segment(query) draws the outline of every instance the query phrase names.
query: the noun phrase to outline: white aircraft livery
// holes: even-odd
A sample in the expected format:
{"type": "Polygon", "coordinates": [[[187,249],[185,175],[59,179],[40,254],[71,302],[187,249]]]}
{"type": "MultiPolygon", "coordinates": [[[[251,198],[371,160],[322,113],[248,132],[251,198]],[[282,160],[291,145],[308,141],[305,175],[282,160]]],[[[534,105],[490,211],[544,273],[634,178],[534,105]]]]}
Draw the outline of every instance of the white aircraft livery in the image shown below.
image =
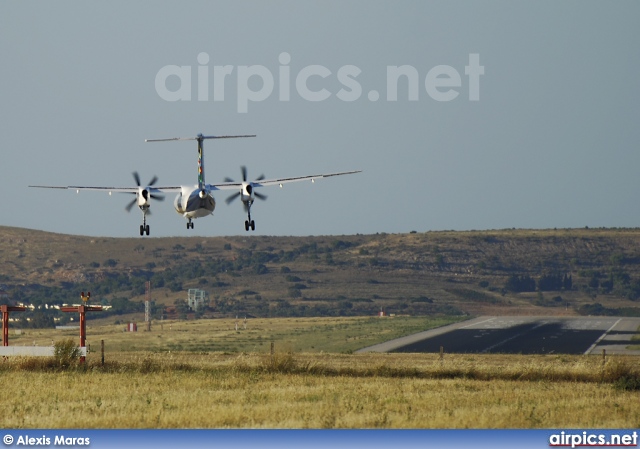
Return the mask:
{"type": "Polygon", "coordinates": [[[206,136],[199,134],[195,137],[159,139],[147,139],[146,142],[178,141],[191,140],[197,141],[198,157],[198,176],[196,185],[164,186],[155,186],[158,179],[155,175],[146,185],[142,185],[138,172],[134,172],[133,176],[136,183],[135,187],[63,186],[30,185],[29,187],[55,189],[90,190],[113,192],[133,193],[137,197],[127,204],[125,209],[129,212],[136,203],[143,214],[143,222],[140,226],[140,235],[149,235],[150,227],[147,223],[147,216],[150,212],[151,200],[164,201],[164,193],[177,193],[174,203],[175,210],[187,220],[187,229],[194,229],[193,219],[204,217],[212,214],[216,205],[212,192],[218,190],[237,190],[226,200],[227,205],[239,197],[247,213],[247,219],[245,223],[245,230],[255,230],[255,221],[251,219],[251,207],[256,198],[264,200],[266,196],[256,191],[257,188],[276,185],[281,186],[286,183],[309,180],[313,183],[317,179],[357,173],[361,170],[275,179],[264,179],[263,175],[252,181],[247,181],[247,167],[241,167],[242,177],[242,182],[237,182],[226,177],[223,183],[213,184],[206,184],[205,179],[203,141],[207,139],[218,139],[256,137],[253,135],[215,136],[206,136]]]}

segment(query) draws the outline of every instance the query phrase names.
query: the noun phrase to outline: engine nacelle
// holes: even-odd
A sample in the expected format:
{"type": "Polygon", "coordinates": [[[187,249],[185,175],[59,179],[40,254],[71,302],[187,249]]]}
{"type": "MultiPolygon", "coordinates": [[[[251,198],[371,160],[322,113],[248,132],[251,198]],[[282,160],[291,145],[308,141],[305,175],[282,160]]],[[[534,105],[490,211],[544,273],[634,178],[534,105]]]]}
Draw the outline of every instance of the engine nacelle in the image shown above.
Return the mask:
{"type": "Polygon", "coordinates": [[[246,183],[246,182],[242,184],[241,199],[243,202],[252,201],[254,198],[254,189],[252,184],[250,183],[246,183]]]}
{"type": "Polygon", "coordinates": [[[143,188],[145,189],[139,189],[139,191],[137,195],[137,203],[139,208],[143,210],[148,209],[150,205],[150,196],[149,192],[147,188],[143,188]]]}

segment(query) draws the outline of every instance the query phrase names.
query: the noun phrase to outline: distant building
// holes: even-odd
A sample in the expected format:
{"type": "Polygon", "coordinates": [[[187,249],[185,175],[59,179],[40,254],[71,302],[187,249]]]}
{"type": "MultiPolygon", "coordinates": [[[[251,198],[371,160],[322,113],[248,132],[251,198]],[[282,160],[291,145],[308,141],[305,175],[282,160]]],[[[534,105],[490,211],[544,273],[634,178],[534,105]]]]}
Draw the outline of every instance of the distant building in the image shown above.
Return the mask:
{"type": "Polygon", "coordinates": [[[207,305],[208,301],[208,295],[206,291],[198,289],[188,289],[188,295],[187,304],[193,311],[197,311],[203,309],[207,305]]]}

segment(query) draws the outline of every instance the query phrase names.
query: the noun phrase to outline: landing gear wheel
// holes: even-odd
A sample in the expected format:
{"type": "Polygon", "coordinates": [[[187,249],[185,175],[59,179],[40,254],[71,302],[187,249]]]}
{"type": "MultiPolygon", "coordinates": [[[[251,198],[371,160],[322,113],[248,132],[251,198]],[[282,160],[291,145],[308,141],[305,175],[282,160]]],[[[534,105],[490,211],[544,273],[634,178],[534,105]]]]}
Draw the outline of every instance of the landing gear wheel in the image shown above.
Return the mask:
{"type": "Polygon", "coordinates": [[[186,227],[187,225],[187,229],[194,229],[194,223],[192,221],[188,221],[190,222],[187,222],[186,227]]]}
{"type": "Polygon", "coordinates": [[[249,229],[249,221],[245,221],[245,231],[248,231],[249,229]]]}
{"type": "Polygon", "coordinates": [[[150,226],[148,225],[146,225],[145,229],[147,237],[148,235],[149,237],[150,231],[150,226]]]}
{"type": "Polygon", "coordinates": [[[145,231],[145,227],[142,225],[140,225],[140,236],[143,236],[145,231]]]}
{"type": "Polygon", "coordinates": [[[250,226],[252,231],[255,231],[255,222],[252,220],[251,219],[250,226]]]}

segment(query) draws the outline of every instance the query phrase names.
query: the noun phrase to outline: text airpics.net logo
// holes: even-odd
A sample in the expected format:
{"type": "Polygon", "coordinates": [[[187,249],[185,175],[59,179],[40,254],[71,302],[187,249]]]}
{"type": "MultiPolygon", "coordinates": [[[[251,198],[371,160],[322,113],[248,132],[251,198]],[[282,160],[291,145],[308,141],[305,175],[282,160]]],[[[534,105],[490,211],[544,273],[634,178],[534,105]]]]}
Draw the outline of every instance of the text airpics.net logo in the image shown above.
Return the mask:
{"type": "MultiPolygon", "coordinates": [[[[358,79],[363,70],[354,65],[343,65],[334,72],[323,65],[307,65],[294,74],[291,69],[291,55],[283,51],[278,58],[277,78],[270,69],[262,65],[239,66],[227,65],[217,65],[209,66],[210,56],[203,51],[197,55],[198,66],[194,73],[191,66],[166,65],[157,72],[155,79],[155,90],[162,100],[171,102],[192,100],[221,102],[225,101],[225,80],[235,77],[237,109],[238,113],[247,113],[250,102],[261,102],[271,97],[274,92],[276,83],[278,100],[286,102],[291,100],[292,90],[302,99],[312,102],[322,102],[333,96],[344,102],[354,102],[363,96],[363,88],[358,79]],[[334,76],[342,87],[334,93],[329,90],[329,79],[334,76]]],[[[463,88],[463,77],[457,69],[449,65],[436,65],[421,77],[418,70],[410,65],[386,66],[386,102],[398,101],[398,85],[403,84],[407,101],[419,101],[422,87],[429,98],[438,102],[447,102],[457,99],[460,93],[458,89],[463,88]]],[[[478,53],[469,53],[468,64],[464,68],[465,81],[468,86],[468,101],[480,101],[480,78],[485,72],[478,53]]],[[[379,90],[368,90],[367,99],[372,102],[380,100],[379,90]]]]}

